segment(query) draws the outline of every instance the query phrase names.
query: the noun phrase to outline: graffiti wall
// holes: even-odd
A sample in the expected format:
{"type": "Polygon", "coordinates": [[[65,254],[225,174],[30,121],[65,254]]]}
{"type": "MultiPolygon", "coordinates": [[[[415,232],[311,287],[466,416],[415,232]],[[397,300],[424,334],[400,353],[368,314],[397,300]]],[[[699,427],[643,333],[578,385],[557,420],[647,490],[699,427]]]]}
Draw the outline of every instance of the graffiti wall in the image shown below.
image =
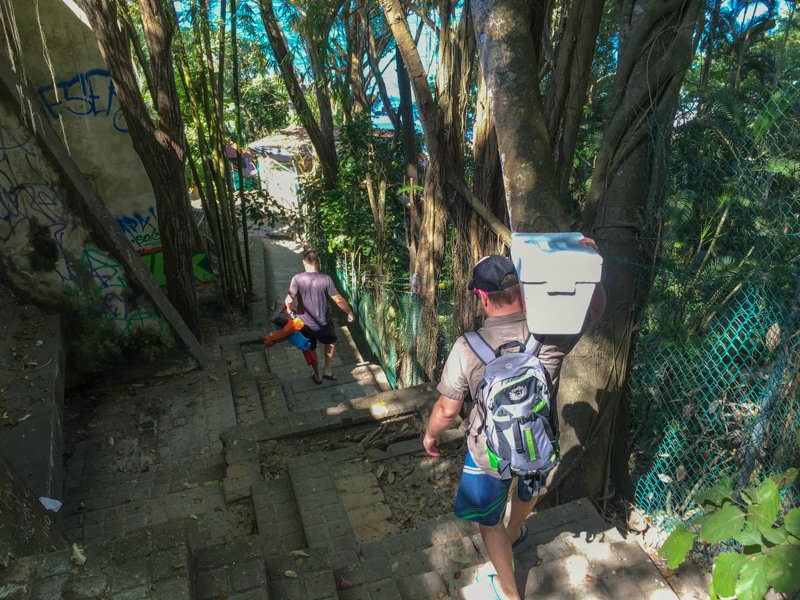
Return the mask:
{"type": "Polygon", "coordinates": [[[128,285],[121,265],[106,252],[98,248],[81,221],[57,172],[29,132],[6,101],[0,103],[0,263],[4,275],[12,284],[43,305],[67,309],[82,299],[100,307],[103,314],[126,330],[137,327],[164,330],[166,326],[162,317],[150,308],[148,303],[138,300],[128,285]]]}
{"type": "MultiPolygon", "coordinates": [[[[166,285],[163,256],[153,190],[128,133],[127,126],[111,77],[98,50],[95,36],[75,3],[58,0],[12,0],[11,20],[0,25],[15,30],[10,39],[16,44],[25,75],[34,86],[37,97],[75,163],[85,173],[157,282],[166,285]]],[[[130,288],[121,265],[92,239],[75,210],[79,205],[62,184],[58,171],[48,160],[12,105],[0,103],[0,266],[16,288],[48,305],[78,301],[99,305],[109,321],[124,332],[145,328],[167,330],[162,317],[137,293],[130,288]]],[[[214,277],[208,256],[199,248],[193,254],[194,275],[197,289],[210,294],[214,289],[214,277]]]]}

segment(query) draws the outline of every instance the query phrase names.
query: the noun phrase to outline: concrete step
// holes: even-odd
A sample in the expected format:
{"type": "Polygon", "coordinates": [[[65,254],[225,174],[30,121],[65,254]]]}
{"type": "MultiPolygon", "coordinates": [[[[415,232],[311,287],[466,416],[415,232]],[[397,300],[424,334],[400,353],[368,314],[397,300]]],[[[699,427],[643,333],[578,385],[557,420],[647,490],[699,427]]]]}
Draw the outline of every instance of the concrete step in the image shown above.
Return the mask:
{"type": "Polygon", "coordinates": [[[267,600],[271,597],[268,591],[268,580],[259,536],[253,535],[226,543],[192,549],[192,554],[194,578],[195,600],[217,600],[221,598],[232,600],[267,600]]]}
{"type": "Polygon", "coordinates": [[[264,419],[261,398],[254,374],[248,370],[230,372],[230,381],[237,421],[239,424],[247,424],[256,422],[264,419]]]}
{"type": "Polygon", "coordinates": [[[4,457],[36,496],[60,499],[63,487],[63,473],[62,456],[63,449],[64,371],[65,357],[60,315],[46,315],[31,305],[19,305],[10,293],[3,291],[2,299],[11,303],[2,310],[14,312],[1,317],[0,342],[0,456],[4,457]]]}
{"type": "Polygon", "coordinates": [[[345,597],[336,589],[343,584],[338,585],[333,571],[330,567],[328,550],[321,546],[307,548],[277,557],[267,558],[266,562],[270,585],[270,592],[274,598],[284,600],[338,600],[345,597]]]}
{"type": "Polygon", "coordinates": [[[19,476],[4,458],[0,457],[0,571],[10,557],[16,558],[55,551],[66,548],[68,544],[54,513],[48,512],[19,476]]]}
{"type": "Polygon", "coordinates": [[[0,597],[23,600],[118,598],[172,600],[190,600],[194,599],[190,555],[185,524],[140,529],[111,541],[87,545],[82,551],[87,560],[81,566],[71,560],[72,550],[68,549],[14,561],[8,569],[0,571],[0,597]]]}
{"type": "Polygon", "coordinates": [[[255,511],[258,531],[262,541],[265,557],[277,557],[306,547],[307,543],[293,490],[289,478],[284,476],[273,480],[259,482],[252,486],[252,498],[255,511]]]}

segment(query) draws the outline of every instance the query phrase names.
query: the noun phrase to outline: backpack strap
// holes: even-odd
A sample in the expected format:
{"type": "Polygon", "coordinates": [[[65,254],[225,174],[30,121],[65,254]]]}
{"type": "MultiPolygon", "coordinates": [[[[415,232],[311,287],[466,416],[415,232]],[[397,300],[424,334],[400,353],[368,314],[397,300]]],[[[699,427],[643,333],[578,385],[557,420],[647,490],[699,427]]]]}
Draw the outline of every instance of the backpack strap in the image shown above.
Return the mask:
{"type": "Polygon", "coordinates": [[[487,364],[496,358],[496,354],[494,350],[478,332],[465,332],[463,336],[469,347],[481,362],[485,365],[487,364]]]}
{"type": "Polygon", "coordinates": [[[541,340],[537,339],[533,334],[529,334],[526,340],[524,350],[525,353],[535,357],[538,357],[542,347],[542,343],[541,340]]]}

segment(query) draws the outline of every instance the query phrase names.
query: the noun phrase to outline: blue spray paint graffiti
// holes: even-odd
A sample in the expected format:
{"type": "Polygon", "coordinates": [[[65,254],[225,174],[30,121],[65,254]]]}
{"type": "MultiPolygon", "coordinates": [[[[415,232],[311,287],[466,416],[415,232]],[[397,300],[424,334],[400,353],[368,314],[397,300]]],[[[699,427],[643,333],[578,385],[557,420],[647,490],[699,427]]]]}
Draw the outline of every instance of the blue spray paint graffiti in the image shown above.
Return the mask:
{"type": "MultiPolygon", "coordinates": [[[[69,209],[65,198],[38,165],[43,162],[30,140],[0,127],[0,241],[7,242],[15,238],[24,237],[26,244],[32,222],[47,228],[59,251],[59,257],[54,270],[66,286],[76,285],[77,277],[65,248],[65,234],[78,228],[79,220],[69,209]],[[24,176],[16,174],[24,171],[24,176]]],[[[121,265],[107,254],[95,248],[85,248],[83,259],[86,267],[96,283],[96,293],[102,303],[104,313],[126,330],[140,326],[155,326],[162,330],[166,328],[163,317],[153,311],[141,306],[133,306],[129,300],[130,292],[121,265]]]]}
{"type": "Polygon", "coordinates": [[[109,72],[104,69],[94,69],[75,75],[72,79],[56,82],[55,87],[51,84],[40,86],[37,91],[40,98],[52,117],[56,119],[65,112],[78,116],[98,116],[111,117],[114,129],[122,134],[128,131],[123,112],[118,102],[114,103],[116,96],[114,85],[109,72]]]}
{"type": "Polygon", "coordinates": [[[56,266],[56,271],[62,281],[71,281],[74,275],[64,247],[64,235],[71,223],[77,223],[77,219],[70,215],[65,199],[57,188],[50,184],[45,176],[37,169],[40,159],[29,145],[30,140],[19,137],[0,127],[0,241],[6,242],[16,235],[27,235],[31,223],[35,221],[37,225],[47,227],[60,253],[60,258],[56,266]],[[17,176],[16,169],[25,163],[28,167],[26,171],[36,176],[37,181],[17,176]]]}
{"type": "Polygon", "coordinates": [[[150,207],[144,216],[138,210],[130,215],[125,215],[117,219],[118,224],[124,233],[129,236],[132,244],[139,250],[155,247],[160,247],[161,243],[156,214],[155,207],[150,207]]]}

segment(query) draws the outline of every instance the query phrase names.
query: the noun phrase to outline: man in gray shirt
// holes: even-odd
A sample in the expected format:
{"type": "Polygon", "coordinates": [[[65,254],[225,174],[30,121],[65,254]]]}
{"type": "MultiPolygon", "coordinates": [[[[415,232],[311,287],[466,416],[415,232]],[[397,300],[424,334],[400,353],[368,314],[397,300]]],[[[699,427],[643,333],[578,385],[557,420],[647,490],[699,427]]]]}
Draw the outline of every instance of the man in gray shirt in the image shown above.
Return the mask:
{"type": "Polygon", "coordinates": [[[330,276],[319,271],[319,259],[315,250],[307,250],[303,256],[304,272],[293,276],[285,302],[290,313],[294,302],[297,298],[297,313],[305,325],[300,332],[310,340],[312,351],[316,354],[317,341],[324,343],[325,361],[324,369],[320,377],[319,363],[316,359],[312,365],[313,371],[312,378],[317,384],[321,384],[323,379],[334,381],[338,379],[332,374],[332,362],[334,351],[334,345],[337,339],[333,325],[329,319],[329,307],[328,298],[332,299],[340,309],[347,314],[347,322],[352,323],[355,317],[348,303],[337,290],[330,276]]]}

